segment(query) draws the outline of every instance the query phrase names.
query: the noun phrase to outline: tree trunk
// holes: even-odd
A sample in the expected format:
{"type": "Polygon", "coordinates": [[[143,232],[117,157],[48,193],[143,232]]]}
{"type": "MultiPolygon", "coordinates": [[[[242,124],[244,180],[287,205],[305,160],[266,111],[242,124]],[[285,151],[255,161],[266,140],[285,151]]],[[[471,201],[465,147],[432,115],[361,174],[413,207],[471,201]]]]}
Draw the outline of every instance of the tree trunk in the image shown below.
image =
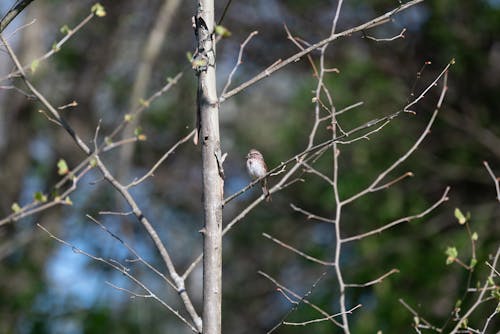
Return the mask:
{"type": "Polygon", "coordinates": [[[195,21],[196,34],[198,41],[198,50],[192,65],[199,75],[198,92],[198,141],[201,145],[202,153],[203,197],[205,226],[204,231],[203,286],[203,334],[221,334],[221,303],[222,245],[222,207],[223,189],[222,168],[219,132],[218,101],[216,90],[214,26],[214,5],[213,0],[199,0],[197,15],[195,21]]]}

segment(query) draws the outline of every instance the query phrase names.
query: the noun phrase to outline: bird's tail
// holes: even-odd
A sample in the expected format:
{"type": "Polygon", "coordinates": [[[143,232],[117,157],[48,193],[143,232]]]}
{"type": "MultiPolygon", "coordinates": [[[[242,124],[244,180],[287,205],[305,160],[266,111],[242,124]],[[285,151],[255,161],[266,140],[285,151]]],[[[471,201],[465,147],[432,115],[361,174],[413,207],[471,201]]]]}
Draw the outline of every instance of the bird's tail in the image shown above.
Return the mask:
{"type": "Polygon", "coordinates": [[[263,193],[265,196],[267,202],[271,202],[272,200],[268,187],[267,180],[267,178],[263,178],[265,179],[262,182],[262,189],[263,193]]]}

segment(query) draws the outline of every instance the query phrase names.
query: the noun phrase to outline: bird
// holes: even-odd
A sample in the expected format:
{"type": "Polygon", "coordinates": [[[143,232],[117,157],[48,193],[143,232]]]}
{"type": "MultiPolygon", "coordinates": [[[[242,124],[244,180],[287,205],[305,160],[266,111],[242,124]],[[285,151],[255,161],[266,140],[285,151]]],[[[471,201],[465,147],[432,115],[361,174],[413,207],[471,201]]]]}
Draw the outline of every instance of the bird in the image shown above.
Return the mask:
{"type": "Polygon", "coordinates": [[[246,156],[246,165],[248,173],[253,180],[264,177],[261,182],[262,190],[267,202],[271,201],[271,197],[269,191],[267,183],[267,177],[265,177],[268,171],[268,169],[263,156],[258,150],[254,149],[250,149],[249,153],[246,156]]]}

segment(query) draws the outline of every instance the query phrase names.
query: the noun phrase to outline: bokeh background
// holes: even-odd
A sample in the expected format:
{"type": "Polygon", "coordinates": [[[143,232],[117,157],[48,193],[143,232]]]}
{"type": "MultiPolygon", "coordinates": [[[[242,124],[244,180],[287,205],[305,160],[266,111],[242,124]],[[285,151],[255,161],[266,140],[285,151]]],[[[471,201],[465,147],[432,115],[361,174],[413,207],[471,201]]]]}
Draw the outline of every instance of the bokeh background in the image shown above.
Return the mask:
{"type": "MultiPolygon", "coordinates": [[[[344,130],[401,109],[415,92],[421,91],[452,59],[456,61],[449,74],[449,90],[435,126],[420,149],[392,174],[393,178],[411,170],[415,176],[385,191],[364,197],[344,210],[342,230],[344,235],[359,233],[428,208],[450,186],[450,200],[425,218],[405,224],[374,237],[349,245],[342,256],[345,279],[354,283],[366,282],[396,267],[400,272],[375,286],[349,292],[348,305],[364,304],[352,316],[352,333],[410,333],[413,316],[398,300],[403,299],[436,326],[444,326],[457,300],[487,272],[484,263],[500,244],[499,208],[493,183],[482,163],[485,159],[500,176],[500,116],[498,98],[500,83],[500,0],[429,0],[393,17],[390,22],[366,33],[381,38],[394,36],[406,27],[405,38],[387,42],[376,42],[359,33],[332,43],[326,57],[327,66],[339,69],[325,78],[338,110],[361,101],[363,105],[338,118],[344,130]],[[456,206],[470,215],[470,228],[479,235],[476,251],[479,265],[472,275],[458,265],[445,265],[447,246],[456,246],[463,261],[469,263],[472,250],[466,229],[457,223],[453,213],[456,206]],[[426,61],[430,61],[418,80],[417,75],[426,61]]],[[[109,286],[106,282],[135,289],[122,275],[55,242],[36,226],[38,222],[63,238],[95,255],[123,260],[130,256],[123,246],[88,220],[86,213],[95,216],[163,271],[162,263],[144,232],[131,216],[101,216],[98,211],[129,210],[97,172],[89,173],[72,196],[72,207],[58,207],[0,228],[0,333],[188,333],[178,320],[153,300],[134,298],[109,286]]],[[[290,202],[319,215],[331,217],[335,209],[331,188],[317,177],[305,174],[305,180],[275,195],[272,203],[260,206],[224,239],[223,314],[224,333],[259,333],[271,329],[292,306],[256,271],[263,270],[302,295],[310,290],[316,279],[323,277],[308,298],[332,313],[338,311],[337,284],[330,269],[304,260],[261,236],[266,232],[320,259],[331,260],[334,247],[333,226],[310,221],[290,208],[290,202]]],[[[108,134],[138,101],[131,98],[146,41],[165,1],[101,1],[108,15],[94,19],[47,61],[40,64],[31,76],[36,86],[57,106],[77,101],[79,105],[63,112],[82,138],[90,141],[100,121],[102,134],[108,134]]],[[[238,190],[250,182],[244,170],[244,156],[251,146],[262,150],[270,167],[305,149],[313,119],[312,91],[316,84],[308,61],[304,58],[225,102],[221,108],[221,139],[226,158],[226,195],[238,190]]],[[[29,203],[37,191],[49,193],[58,179],[56,163],[62,157],[74,168],[84,157],[65,132],[36,111],[42,106],[10,86],[26,90],[19,80],[3,80],[0,92],[0,217],[10,215],[12,203],[29,203]]],[[[176,140],[190,132],[194,125],[196,78],[185,55],[196,46],[190,20],[195,10],[194,0],[171,6],[172,19],[144,87],[143,98],[150,96],[181,70],[185,73],[176,86],[148,107],[139,124],[148,139],[133,146],[132,159],[120,164],[120,149],[103,155],[104,161],[125,180],[142,175],[176,140]]],[[[221,90],[236,60],[240,44],[254,29],[260,31],[246,47],[243,61],[232,83],[244,82],[277,60],[298,51],[286,37],[284,25],[307,42],[316,42],[328,36],[337,1],[233,0],[222,24],[233,33],[218,44],[218,82],[221,90]]],[[[132,190],[142,207],[160,233],[181,273],[201,251],[202,239],[198,231],[202,226],[200,148],[187,142],[149,180],[132,190]]],[[[405,114],[368,140],[341,147],[339,184],[342,197],[350,196],[360,190],[411,146],[429,119],[440,91],[434,90],[415,109],[416,115],[405,114]]],[[[73,27],[89,14],[93,1],[36,0],[16,19],[5,33],[24,64],[28,64],[62,38],[61,26],[73,27]]],[[[339,31],[358,25],[399,5],[393,0],[345,1],[339,20],[339,31]]],[[[130,264],[132,270],[175,307],[182,309],[172,291],[144,268],[130,264]]],[[[339,329],[324,321],[305,328],[281,326],[279,333],[339,333],[339,329]]],[[[225,208],[226,222],[258,195],[257,188],[240,197],[225,208]]],[[[196,269],[188,281],[197,309],[201,310],[201,269],[196,269]]],[[[302,304],[286,320],[302,321],[319,316],[302,304]]],[[[481,307],[469,321],[481,324],[495,305],[494,301],[481,307]]],[[[5,50],[0,54],[2,78],[14,68],[5,50]]],[[[332,160],[326,156],[315,166],[328,173],[332,160]]],[[[4,14],[15,1],[1,1],[0,10],[4,14]]],[[[217,1],[216,17],[220,17],[225,1],[217,1]]],[[[329,138],[328,129],[322,129],[321,138],[329,138]]],[[[467,296],[463,306],[470,305],[473,296],[467,296]]],[[[500,329],[498,318],[490,328],[500,329]]]]}

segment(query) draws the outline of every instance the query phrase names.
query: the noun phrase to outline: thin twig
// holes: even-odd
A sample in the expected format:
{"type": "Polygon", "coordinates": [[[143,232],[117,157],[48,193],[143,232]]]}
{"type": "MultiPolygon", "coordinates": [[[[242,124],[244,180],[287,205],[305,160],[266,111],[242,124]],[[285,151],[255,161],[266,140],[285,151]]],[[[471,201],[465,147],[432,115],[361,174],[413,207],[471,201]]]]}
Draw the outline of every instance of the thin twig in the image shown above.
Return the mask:
{"type": "Polygon", "coordinates": [[[348,140],[340,140],[335,143],[337,143],[343,145],[351,144],[355,142],[359,141],[363,139],[368,140],[370,140],[369,136],[378,132],[384,128],[384,127],[390,123],[390,122],[388,119],[387,121],[383,123],[374,129],[370,131],[355,138],[348,140]]]}
{"type": "MultiPolygon", "coordinates": [[[[284,23],[284,27],[287,34],[287,38],[290,40],[302,51],[304,50],[304,47],[300,44],[299,40],[305,44],[309,46],[311,44],[304,41],[303,40],[293,36],[292,35],[287,25],[285,24],[284,23]]],[[[315,64],[312,58],[311,54],[307,54],[307,58],[313,70],[313,75],[318,78],[318,72],[315,64]]]]}
{"type": "Polygon", "coordinates": [[[276,291],[277,291],[286,299],[292,304],[298,304],[298,302],[294,300],[289,296],[288,295],[283,289],[279,288],[277,288],[276,291]]]}
{"type": "Polygon", "coordinates": [[[363,38],[366,38],[372,40],[376,42],[388,42],[393,41],[400,38],[404,39],[405,37],[404,33],[405,33],[407,29],[405,28],[403,28],[401,32],[399,34],[392,37],[386,38],[376,38],[366,34],[363,31],[363,38]]]}
{"type": "Polygon", "coordinates": [[[132,211],[124,212],[106,211],[99,211],[99,215],[114,215],[125,216],[132,215],[133,213],[132,211]]]}
{"type": "Polygon", "coordinates": [[[500,178],[495,176],[494,172],[493,171],[490,167],[487,161],[483,161],[483,163],[488,172],[492,179],[494,183],[497,195],[497,199],[500,203],[500,187],[499,182],[500,178]]]}
{"type": "Polygon", "coordinates": [[[197,130],[192,130],[188,135],[182,138],[171,147],[155,164],[151,169],[140,178],[135,180],[126,186],[126,188],[129,188],[137,185],[143,182],[146,178],[151,177],[155,174],[154,173],[167,158],[174,152],[177,147],[186,142],[190,140],[189,139],[195,135],[196,131],[197,130]]]}
{"type": "Polygon", "coordinates": [[[380,186],[376,187],[371,190],[374,192],[382,189],[386,189],[399,182],[403,180],[408,177],[412,177],[415,175],[411,172],[407,172],[402,175],[380,186]]]}
{"type": "Polygon", "coordinates": [[[317,215],[296,206],[297,205],[291,204],[289,205],[293,208],[292,209],[305,215],[308,220],[311,219],[313,219],[328,223],[334,224],[335,222],[334,220],[324,217],[317,215]]]}
{"type": "Polygon", "coordinates": [[[336,265],[332,262],[329,262],[321,260],[306,254],[303,252],[287,244],[280,240],[273,237],[266,233],[262,233],[263,236],[271,240],[277,244],[285,248],[290,250],[295,253],[303,257],[308,260],[327,266],[332,266],[336,265]]]}
{"type": "Polygon", "coordinates": [[[122,291],[127,293],[131,295],[131,298],[139,297],[142,298],[154,298],[153,295],[149,294],[141,294],[137,293],[125,288],[121,287],[118,286],[108,281],[105,281],[106,284],[119,291],[122,291]]]}
{"type": "Polygon", "coordinates": [[[362,239],[372,235],[379,234],[384,231],[402,223],[411,221],[416,219],[421,218],[427,215],[444,202],[448,200],[447,196],[450,189],[450,187],[447,187],[444,192],[440,199],[431,206],[418,214],[401,218],[385,225],[379,228],[372,230],[368,232],[349,237],[340,239],[342,243],[345,243],[362,239]]]}
{"type": "Polygon", "coordinates": [[[304,161],[303,161],[300,163],[306,167],[306,168],[304,171],[307,173],[311,173],[316,175],[328,183],[328,184],[333,185],[333,181],[327,176],[311,166],[304,161]]]}
{"type": "Polygon", "coordinates": [[[357,287],[355,288],[362,287],[366,287],[380,283],[387,277],[393,274],[398,273],[399,273],[399,270],[394,268],[395,269],[392,269],[388,272],[377,278],[373,280],[363,284],[345,284],[346,287],[350,287],[352,288],[357,287]]]}
{"type": "Polygon", "coordinates": [[[242,58],[244,49],[246,46],[255,35],[258,34],[258,31],[254,31],[249,34],[249,35],[240,46],[240,48],[236,64],[235,65],[229,75],[226,83],[222,91],[221,96],[225,94],[227,91],[230,85],[231,85],[232,79],[238,68],[243,62],[242,63],[242,58]]]}
{"type": "MultiPolygon", "coordinates": [[[[337,313],[324,318],[322,318],[314,319],[302,322],[283,322],[283,325],[296,326],[305,326],[314,323],[322,322],[330,320],[332,318],[337,317],[342,315],[342,313],[337,313]]],[[[353,311],[363,306],[361,305],[363,304],[359,304],[346,311],[348,314],[352,314],[353,311]]]]}
{"type": "Polygon", "coordinates": [[[348,106],[336,112],[335,115],[338,116],[350,110],[360,106],[364,104],[365,103],[361,101],[354,104],[348,106]]]}
{"type": "Polygon", "coordinates": [[[9,40],[20,31],[25,29],[34,24],[34,23],[38,20],[34,19],[29,22],[18,27],[11,33],[10,34],[10,35],[5,38],[8,40],[9,40]]]}

